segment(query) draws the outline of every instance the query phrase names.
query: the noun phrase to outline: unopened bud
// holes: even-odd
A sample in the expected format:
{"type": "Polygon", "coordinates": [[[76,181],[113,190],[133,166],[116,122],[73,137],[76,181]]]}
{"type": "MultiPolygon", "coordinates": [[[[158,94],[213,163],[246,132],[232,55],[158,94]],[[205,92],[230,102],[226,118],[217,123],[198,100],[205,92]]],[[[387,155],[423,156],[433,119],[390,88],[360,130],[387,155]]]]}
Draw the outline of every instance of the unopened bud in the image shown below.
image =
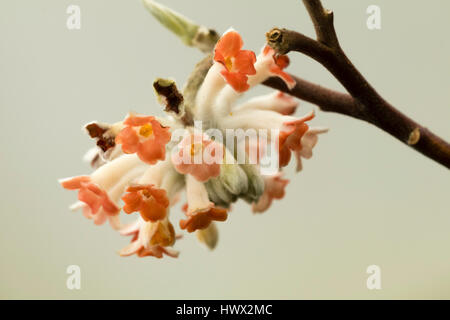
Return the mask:
{"type": "Polygon", "coordinates": [[[215,223],[213,221],[207,228],[196,231],[196,234],[199,241],[204,244],[211,250],[212,250],[216,247],[218,240],[218,231],[215,223]]]}

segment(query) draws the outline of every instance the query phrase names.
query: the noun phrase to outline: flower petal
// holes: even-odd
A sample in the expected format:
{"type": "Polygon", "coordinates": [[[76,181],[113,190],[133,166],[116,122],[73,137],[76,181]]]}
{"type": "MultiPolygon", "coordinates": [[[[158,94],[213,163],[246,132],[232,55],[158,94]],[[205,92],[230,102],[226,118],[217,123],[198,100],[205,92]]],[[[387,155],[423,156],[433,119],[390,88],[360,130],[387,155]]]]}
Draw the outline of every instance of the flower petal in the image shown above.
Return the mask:
{"type": "Polygon", "coordinates": [[[78,194],[78,199],[88,205],[92,213],[92,214],[96,214],[101,207],[102,205],[101,190],[93,184],[90,184],[85,187],[81,188],[78,194]]]}
{"type": "Polygon", "coordinates": [[[256,61],[256,56],[254,52],[249,50],[241,50],[236,56],[233,65],[234,69],[239,73],[243,73],[248,75],[252,75],[256,74],[256,70],[255,69],[254,64],[256,61]]]}
{"type": "Polygon", "coordinates": [[[111,200],[106,192],[102,195],[102,206],[106,214],[110,215],[111,216],[116,215],[118,214],[120,210],[115,203],[111,200]]]}
{"type": "Polygon", "coordinates": [[[91,178],[88,176],[75,176],[77,177],[68,178],[59,180],[60,183],[62,187],[69,190],[73,190],[80,189],[83,183],[87,183],[90,182],[91,178]]]}
{"type": "Polygon", "coordinates": [[[180,220],[179,224],[181,229],[185,229],[190,233],[198,230],[207,228],[211,223],[213,221],[225,221],[228,215],[226,209],[214,207],[206,211],[197,213],[193,215],[188,216],[188,219],[184,220],[180,220]]]}
{"type": "Polygon", "coordinates": [[[286,84],[289,89],[291,89],[295,86],[296,82],[295,81],[289,74],[285,72],[278,66],[274,66],[270,68],[271,73],[281,78],[286,84]]]}
{"type": "Polygon", "coordinates": [[[119,251],[119,255],[122,256],[129,256],[134,254],[138,252],[143,247],[140,241],[139,240],[135,240],[125,247],[119,251]]]}
{"type": "Polygon", "coordinates": [[[172,153],[171,160],[177,172],[184,174],[189,174],[195,177],[199,181],[205,182],[212,177],[217,177],[220,173],[220,165],[223,161],[223,145],[206,138],[200,134],[193,134],[185,137],[178,145],[179,151],[172,153]]]}
{"type": "Polygon", "coordinates": [[[137,152],[139,144],[139,138],[136,132],[130,127],[125,127],[124,129],[120,131],[115,140],[116,144],[121,144],[123,152],[129,154],[137,152]]]}
{"type": "Polygon", "coordinates": [[[168,127],[163,127],[157,120],[153,120],[151,123],[153,130],[157,140],[161,143],[165,145],[166,144],[170,141],[171,137],[170,128],[168,127]]]}
{"type": "Polygon", "coordinates": [[[215,60],[219,62],[224,62],[217,59],[221,59],[220,60],[236,56],[239,52],[243,45],[243,40],[239,33],[233,30],[230,30],[223,35],[219,40],[216,45],[215,50],[215,60]]]}
{"type": "Polygon", "coordinates": [[[141,126],[151,122],[152,121],[156,119],[152,116],[143,116],[129,115],[125,120],[123,123],[124,125],[131,126],[141,126]]]}
{"type": "Polygon", "coordinates": [[[142,201],[140,209],[140,211],[142,218],[146,221],[156,221],[162,219],[166,216],[167,211],[166,207],[157,202],[155,199],[151,198],[150,199],[142,201]]]}
{"type": "Polygon", "coordinates": [[[221,73],[226,81],[235,91],[240,92],[244,92],[249,89],[250,86],[247,82],[248,78],[246,74],[241,73],[229,72],[229,71],[225,69],[221,71],[221,73]]]}
{"type": "Polygon", "coordinates": [[[137,152],[138,155],[141,160],[149,164],[154,164],[159,160],[164,160],[165,158],[165,144],[159,143],[161,142],[154,139],[148,139],[148,140],[140,144],[139,144],[137,152]]]}
{"type": "Polygon", "coordinates": [[[273,199],[280,199],[284,197],[285,193],[285,188],[290,181],[286,179],[282,179],[282,174],[281,172],[275,175],[267,177],[264,177],[264,182],[265,186],[263,195],[260,198],[257,203],[253,203],[252,208],[254,213],[260,213],[265,211],[269,208],[271,204],[273,199]]]}
{"type": "Polygon", "coordinates": [[[122,198],[125,204],[123,207],[123,209],[126,213],[130,214],[130,213],[138,211],[140,207],[141,201],[141,195],[137,194],[139,193],[135,191],[133,191],[130,186],[127,190],[127,192],[122,198]]]}

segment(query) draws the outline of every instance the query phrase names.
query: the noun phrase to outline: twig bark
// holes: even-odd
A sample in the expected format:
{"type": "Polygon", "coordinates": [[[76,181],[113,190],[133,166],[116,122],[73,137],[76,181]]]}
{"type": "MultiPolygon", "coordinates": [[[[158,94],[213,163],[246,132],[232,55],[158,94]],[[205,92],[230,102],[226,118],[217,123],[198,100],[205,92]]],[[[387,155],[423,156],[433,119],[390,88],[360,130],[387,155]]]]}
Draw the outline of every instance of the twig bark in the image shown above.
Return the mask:
{"type": "Polygon", "coordinates": [[[324,110],[339,113],[366,121],[376,126],[430,158],[450,169],[450,144],[427,129],[402,113],[381,97],[356,68],[348,58],[340,46],[333,24],[333,13],[323,8],[320,0],[303,0],[315,27],[317,40],[312,39],[300,33],[285,29],[272,29],[267,35],[268,44],[280,54],[284,54],[290,51],[295,51],[305,54],[322,64],[345,88],[351,96],[335,92],[296,78],[298,82],[296,87],[291,92],[273,79],[269,79],[265,84],[282,90],[302,99],[315,103],[324,110]]]}
{"type": "Polygon", "coordinates": [[[272,88],[285,92],[302,100],[315,104],[323,111],[337,113],[364,120],[363,106],[351,96],[349,94],[341,93],[310,82],[296,76],[292,75],[291,76],[296,82],[295,87],[290,90],[280,78],[276,77],[272,77],[265,81],[263,84],[272,88]]]}

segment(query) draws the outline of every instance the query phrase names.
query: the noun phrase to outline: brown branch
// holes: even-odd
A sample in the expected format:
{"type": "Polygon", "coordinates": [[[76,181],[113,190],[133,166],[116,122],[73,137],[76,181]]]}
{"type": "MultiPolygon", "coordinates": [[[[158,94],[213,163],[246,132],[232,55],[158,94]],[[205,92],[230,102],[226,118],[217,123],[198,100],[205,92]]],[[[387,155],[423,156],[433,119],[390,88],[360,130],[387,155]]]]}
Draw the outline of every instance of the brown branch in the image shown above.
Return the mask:
{"type": "Polygon", "coordinates": [[[302,0],[307,10],[314,25],[318,41],[322,43],[326,44],[332,47],[338,47],[339,45],[338,39],[334,28],[333,19],[333,12],[329,10],[323,8],[320,0],[302,0]]]}
{"type": "Polygon", "coordinates": [[[270,87],[290,94],[291,95],[303,100],[317,105],[322,111],[333,112],[364,120],[363,105],[359,103],[350,95],[332,90],[310,82],[293,75],[290,76],[296,81],[295,87],[289,90],[284,81],[277,77],[272,77],[266,80],[263,84],[270,87]]]}
{"type": "MultiPolygon", "coordinates": [[[[301,98],[317,104],[327,111],[333,111],[364,120],[380,128],[411,147],[446,167],[450,169],[450,144],[399,111],[381,97],[356,68],[341,49],[333,25],[333,14],[322,7],[320,0],[303,0],[315,26],[317,41],[297,32],[289,30],[276,28],[270,31],[267,35],[268,44],[280,54],[284,54],[290,51],[296,51],[306,55],[321,63],[343,85],[353,98],[353,103],[346,96],[297,79],[300,83],[290,92],[285,88],[277,88],[301,98]]],[[[273,79],[269,79],[265,84],[275,88],[275,83],[273,79]]]]}

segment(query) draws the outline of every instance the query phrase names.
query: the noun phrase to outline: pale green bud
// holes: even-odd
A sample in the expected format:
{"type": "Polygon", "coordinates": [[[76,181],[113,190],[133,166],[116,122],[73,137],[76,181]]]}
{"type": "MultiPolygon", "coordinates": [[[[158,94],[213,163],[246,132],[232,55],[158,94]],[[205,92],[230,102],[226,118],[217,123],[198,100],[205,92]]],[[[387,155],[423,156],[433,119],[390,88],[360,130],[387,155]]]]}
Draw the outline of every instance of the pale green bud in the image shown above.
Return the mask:
{"type": "Polygon", "coordinates": [[[216,247],[218,240],[218,232],[216,224],[212,221],[211,223],[207,228],[199,230],[196,231],[196,234],[199,241],[204,244],[211,250],[212,250],[216,247]]]}
{"type": "Polygon", "coordinates": [[[225,207],[223,208],[228,208],[231,203],[236,201],[238,197],[232,194],[226,189],[224,185],[221,181],[219,177],[215,177],[217,178],[212,178],[208,180],[205,184],[206,189],[207,189],[210,200],[214,202],[218,206],[225,207]]]}
{"type": "Polygon", "coordinates": [[[144,5],[153,16],[164,26],[170,30],[180,38],[186,45],[195,47],[206,53],[212,51],[220,36],[214,30],[201,26],[179,13],[163,5],[151,0],[142,0],[144,5]]]}
{"type": "Polygon", "coordinates": [[[241,164],[240,166],[246,174],[248,179],[248,192],[242,197],[247,201],[251,203],[258,201],[260,197],[264,191],[264,181],[261,175],[257,166],[250,164],[241,164]]]}
{"type": "Polygon", "coordinates": [[[219,178],[222,183],[227,190],[234,195],[239,195],[247,193],[248,189],[248,181],[247,176],[241,167],[237,164],[232,154],[226,149],[224,161],[225,162],[221,165],[221,169],[219,178]]]}

